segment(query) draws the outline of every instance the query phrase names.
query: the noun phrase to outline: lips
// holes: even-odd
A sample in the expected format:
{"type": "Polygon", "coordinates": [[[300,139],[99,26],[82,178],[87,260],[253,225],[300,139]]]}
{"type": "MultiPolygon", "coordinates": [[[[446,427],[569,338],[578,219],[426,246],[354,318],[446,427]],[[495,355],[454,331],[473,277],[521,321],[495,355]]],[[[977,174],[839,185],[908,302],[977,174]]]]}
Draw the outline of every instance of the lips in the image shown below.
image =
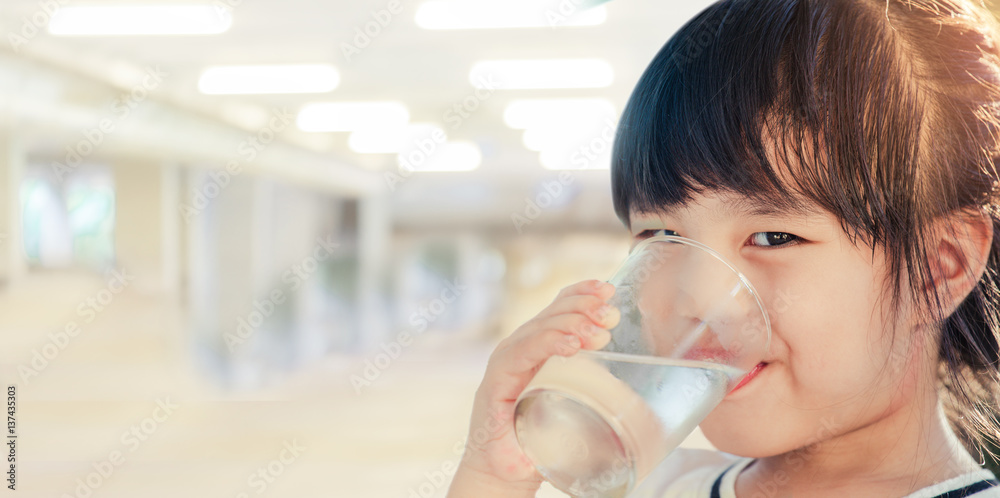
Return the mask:
{"type": "Polygon", "coordinates": [[[730,394],[736,391],[748,383],[760,373],[769,363],[762,362],[757,364],[754,368],[743,377],[740,381],[730,392],[730,394]]]}
{"type": "Polygon", "coordinates": [[[734,354],[721,348],[701,347],[693,347],[684,354],[683,358],[688,360],[699,361],[722,364],[731,364],[733,360],[734,354]]]}

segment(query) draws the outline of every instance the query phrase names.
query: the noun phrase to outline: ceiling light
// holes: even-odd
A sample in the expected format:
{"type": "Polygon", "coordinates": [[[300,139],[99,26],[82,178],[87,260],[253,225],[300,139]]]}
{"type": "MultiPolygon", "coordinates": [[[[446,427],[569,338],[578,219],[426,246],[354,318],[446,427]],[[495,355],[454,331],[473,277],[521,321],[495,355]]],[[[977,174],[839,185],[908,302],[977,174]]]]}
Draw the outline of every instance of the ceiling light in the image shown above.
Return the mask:
{"type": "Polygon", "coordinates": [[[516,129],[526,129],[534,127],[543,127],[565,125],[571,125],[585,121],[601,121],[607,119],[613,119],[616,115],[615,107],[609,100],[596,98],[583,98],[579,99],[519,99],[511,101],[504,110],[504,122],[510,127],[516,129]]]}
{"type": "Polygon", "coordinates": [[[49,33],[58,36],[171,35],[199,35],[223,33],[231,27],[232,20],[229,10],[209,5],[156,5],[134,6],[101,6],[61,7],[53,14],[48,26],[49,33]]]}
{"type": "Polygon", "coordinates": [[[525,129],[522,140],[525,147],[530,150],[536,151],[540,151],[558,146],[572,146],[575,142],[579,142],[590,136],[599,134],[601,131],[593,126],[564,126],[560,127],[536,127],[525,129]]]}
{"type": "Polygon", "coordinates": [[[199,79],[199,92],[206,94],[280,94],[303,93],[325,93],[333,90],[339,84],[339,75],[336,69],[328,64],[304,64],[302,65],[259,65],[211,67],[203,71],[199,79]]]}
{"type": "Polygon", "coordinates": [[[613,82],[613,70],[610,64],[600,59],[552,59],[548,60],[497,60],[476,62],[469,73],[469,81],[478,88],[482,88],[483,81],[498,80],[504,89],[584,88],[608,87],[613,82]]]}
{"type": "Polygon", "coordinates": [[[539,155],[539,160],[543,167],[552,170],[605,170],[610,169],[611,157],[610,147],[599,153],[581,147],[574,150],[548,149],[543,151],[539,155]]]}
{"type": "Polygon", "coordinates": [[[297,119],[297,125],[302,131],[311,132],[325,132],[354,131],[369,128],[404,126],[409,120],[409,114],[406,106],[398,102],[326,102],[308,104],[300,110],[297,119]]]}
{"type": "Polygon", "coordinates": [[[420,172],[449,171],[449,172],[474,170],[481,164],[482,156],[479,148],[475,143],[462,141],[456,142],[446,142],[436,145],[435,149],[428,154],[424,154],[420,149],[414,149],[407,153],[401,154],[397,157],[400,167],[407,168],[420,172]]]}
{"type": "Polygon", "coordinates": [[[587,99],[522,99],[511,101],[504,111],[504,121],[510,127],[524,130],[523,143],[528,149],[540,152],[539,159],[542,165],[548,169],[607,169],[610,164],[610,153],[616,128],[614,104],[604,99],[591,98],[587,99]]]}
{"type": "Polygon", "coordinates": [[[446,141],[446,135],[444,130],[437,126],[427,123],[414,123],[409,125],[358,130],[350,134],[347,145],[354,151],[360,153],[399,153],[407,151],[418,145],[419,141],[431,139],[438,143],[446,141]]]}

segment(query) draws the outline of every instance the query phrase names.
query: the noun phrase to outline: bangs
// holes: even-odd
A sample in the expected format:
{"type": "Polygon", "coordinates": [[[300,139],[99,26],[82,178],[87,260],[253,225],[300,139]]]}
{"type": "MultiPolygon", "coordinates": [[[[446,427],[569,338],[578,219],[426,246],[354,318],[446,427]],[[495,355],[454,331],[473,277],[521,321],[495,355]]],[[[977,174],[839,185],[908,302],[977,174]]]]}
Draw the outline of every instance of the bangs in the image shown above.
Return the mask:
{"type": "Polygon", "coordinates": [[[913,185],[922,110],[911,86],[900,78],[905,72],[897,50],[878,18],[880,14],[858,2],[832,2],[825,6],[790,0],[718,1],[681,28],[658,53],[640,79],[622,115],[615,139],[611,171],[615,213],[629,227],[629,212],[644,213],[683,204],[704,190],[729,191],[775,207],[794,209],[810,203],[837,216],[843,224],[879,238],[888,199],[908,198],[913,185]],[[901,183],[896,175],[910,175],[901,183]]]}

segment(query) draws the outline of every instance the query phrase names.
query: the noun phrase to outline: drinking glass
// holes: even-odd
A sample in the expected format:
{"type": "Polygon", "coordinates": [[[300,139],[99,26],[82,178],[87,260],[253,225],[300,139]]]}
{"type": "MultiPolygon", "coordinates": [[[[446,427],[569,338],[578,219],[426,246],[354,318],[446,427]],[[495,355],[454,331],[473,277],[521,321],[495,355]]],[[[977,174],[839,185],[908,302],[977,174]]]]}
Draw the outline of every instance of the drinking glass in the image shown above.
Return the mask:
{"type": "Polygon", "coordinates": [[[609,302],[621,311],[621,322],[611,330],[611,342],[600,351],[581,351],[569,357],[554,356],[546,361],[518,398],[515,410],[515,430],[520,446],[546,480],[564,492],[577,497],[622,497],[628,493],[708,415],[767,355],[770,339],[770,323],[761,299],[747,278],[716,251],[694,240],[673,236],[656,236],[638,243],[610,280],[617,290],[609,302]]]}

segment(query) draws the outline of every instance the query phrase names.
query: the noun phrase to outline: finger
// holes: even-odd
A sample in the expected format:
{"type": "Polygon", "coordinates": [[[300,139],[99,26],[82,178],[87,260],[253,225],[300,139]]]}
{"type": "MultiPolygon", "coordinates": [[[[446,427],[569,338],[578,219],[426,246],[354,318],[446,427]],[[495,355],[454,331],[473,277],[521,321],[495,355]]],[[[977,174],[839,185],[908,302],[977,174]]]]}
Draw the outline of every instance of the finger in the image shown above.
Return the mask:
{"type": "Polygon", "coordinates": [[[581,349],[598,349],[604,346],[610,339],[610,332],[588,316],[580,313],[566,313],[541,319],[538,323],[540,330],[555,330],[574,335],[580,339],[581,349]]]}
{"type": "Polygon", "coordinates": [[[602,318],[601,324],[604,328],[609,329],[613,329],[619,325],[621,317],[621,313],[619,309],[613,306],[605,312],[602,318]]]}
{"type": "Polygon", "coordinates": [[[597,324],[609,329],[614,327],[620,314],[610,308],[602,308],[615,292],[615,288],[612,284],[595,280],[587,280],[564,288],[553,302],[533,318],[514,331],[507,339],[520,340],[537,328],[536,323],[548,316],[579,311],[583,311],[594,319],[597,324]],[[577,309],[576,301],[584,308],[577,309]],[[578,297],[583,299],[579,301],[573,300],[578,297]],[[590,311],[585,311],[587,307],[591,307],[590,311]],[[563,303],[567,300],[572,300],[568,303],[563,303]]]}
{"type": "Polygon", "coordinates": [[[502,388],[496,396],[503,400],[511,400],[516,397],[541,365],[553,355],[569,356],[582,349],[598,350],[610,341],[610,333],[592,322],[589,317],[578,313],[569,313],[546,318],[538,322],[535,331],[518,340],[509,343],[495,352],[488,366],[487,376],[505,377],[514,381],[510,385],[502,388]]]}
{"type": "Polygon", "coordinates": [[[558,330],[549,329],[540,331],[497,348],[489,360],[483,382],[480,389],[490,402],[508,403],[514,401],[543,363],[554,355],[570,356],[582,348],[582,341],[574,334],[558,330]]]}
{"type": "Polygon", "coordinates": [[[620,312],[605,300],[593,295],[572,295],[555,301],[539,315],[538,320],[551,316],[569,313],[580,313],[586,315],[596,324],[606,329],[614,328],[620,318],[620,312]]]}
{"type": "MultiPolygon", "coordinates": [[[[526,323],[505,340],[508,345],[526,340],[531,336],[536,335],[541,331],[552,329],[570,333],[579,337],[583,349],[599,349],[609,342],[610,336],[608,332],[619,320],[620,312],[612,306],[608,305],[595,296],[571,296],[562,300],[560,304],[555,308],[556,314],[549,314],[553,311],[546,311],[526,323]]],[[[566,353],[571,354],[576,351],[566,353]]]]}
{"type": "MultiPolygon", "coordinates": [[[[505,348],[497,350],[491,358],[488,368],[495,368],[509,375],[530,375],[548,358],[555,355],[570,356],[583,347],[583,341],[580,336],[568,330],[562,330],[542,325],[540,325],[519,339],[510,342],[505,348]]],[[[569,322],[570,320],[559,319],[560,322],[569,322]]],[[[541,321],[547,323],[552,318],[541,321]]],[[[560,328],[569,329],[568,325],[560,328]]]]}
{"type": "Polygon", "coordinates": [[[554,301],[563,298],[574,295],[588,294],[593,295],[605,300],[611,297],[614,293],[614,286],[607,282],[592,279],[579,282],[563,288],[557,295],[554,301]]]}

